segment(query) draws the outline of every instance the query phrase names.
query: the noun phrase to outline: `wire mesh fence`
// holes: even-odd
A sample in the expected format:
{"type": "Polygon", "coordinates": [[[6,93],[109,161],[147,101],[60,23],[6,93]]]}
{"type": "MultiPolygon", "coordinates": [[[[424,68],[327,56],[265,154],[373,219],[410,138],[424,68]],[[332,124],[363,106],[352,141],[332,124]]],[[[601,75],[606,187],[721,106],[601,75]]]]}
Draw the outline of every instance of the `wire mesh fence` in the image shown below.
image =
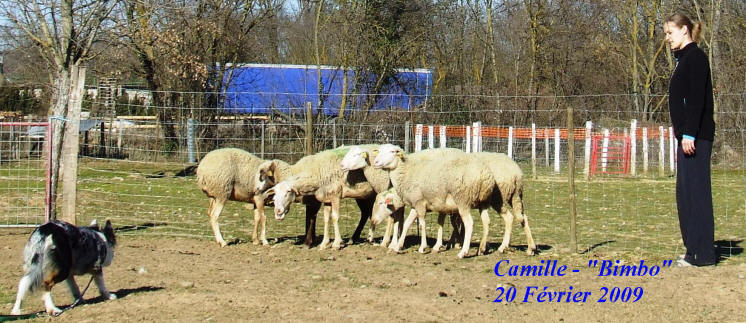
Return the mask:
{"type": "MultiPolygon", "coordinates": [[[[465,150],[472,143],[465,130],[479,121],[482,134],[497,128],[498,135],[484,135],[480,138],[482,151],[509,152],[522,168],[526,179],[523,197],[527,215],[540,248],[568,249],[568,207],[566,105],[574,105],[576,130],[575,142],[578,240],[580,249],[602,254],[628,252],[644,255],[680,253],[681,247],[675,200],[675,167],[670,152],[676,143],[671,140],[667,113],[659,111],[633,111],[632,97],[615,95],[593,96],[560,97],[433,96],[424,105],[401,110],[353,111],[343,117],[314,114],[312,118],[312,149],[316,152],[342,145],[392,143],[415,151],[417,124],[422,124],[423,135],[419,143],[424,149],[430,146],[429,130],[432,125],[434,147],[441,147],[440,128],[445,127],[444,145],[465,150]],[[596,175],[585,181],[583,164],[590,157],[585,127],[588,120],[592,122],[590,136],[603,136],[607,129],[612,136],[628,139],[634,132],[634,174],[596,175]],[[537,137],[520,135],[532,128],[537,137]]],[[[193,175],[194,167],[201,157],[213,149],[225,147],[241,148],[265,159],[279,159],[293,163],[305,155],[306,121],[304,113],[276,113],[265,115],[228,114],[208,103],[206,93],[172,93],[170,104],[158,106],[153,103],[135,110],[157,112],[154,116],[120,116],[113,122],[101,121],[81,133],[81,156],[78,175],[78,220],[82,223],[101,217],[112,218],[116,224],[139,234],[189,236],[213,239],[207,214],[208,199],[197,185],[193,175]]],[[[729,245],[742,241],[746,233],[746,134],[741,126],[745,120],[742,111],[720,112],[713,159],[713,192],[716,220],[716,238],[729,245]]],[[[220,218],[221,228],[227,239],[250,240],[253,217],[250,204],[228,202],[220,218]]],[[[304,231],[303,205],[297,204],[283,223],[269,219],[267,235],[271,239],[298,238],[304,231]]],[[[340,223],[343,237],[349,237],[357,224],[360,212],[354,201],[344,201],[340,223]]],[[[490,241],[497,244],[502,235],[501,219],[493,213],[490,241]]],[[[525,247],[525,236],[515,229],[511,242],[512,246],[525,247]]],[[[743,96],[727,97],[737,103],[743,96]]]]}

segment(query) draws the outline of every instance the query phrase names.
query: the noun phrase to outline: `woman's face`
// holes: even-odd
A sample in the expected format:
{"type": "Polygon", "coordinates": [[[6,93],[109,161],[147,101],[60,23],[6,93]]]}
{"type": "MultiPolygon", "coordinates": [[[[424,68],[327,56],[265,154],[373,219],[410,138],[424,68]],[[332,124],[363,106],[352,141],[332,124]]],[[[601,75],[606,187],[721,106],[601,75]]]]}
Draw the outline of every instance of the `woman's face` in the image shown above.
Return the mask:
{"type": "Polygon", "coordinates": [[[673,22],[666,22],[664,25],[665,40],[670,46],[671,50],[677,50],[682,48],[685,43],[689,38],[686,26],[679,27],[673,22]]]}

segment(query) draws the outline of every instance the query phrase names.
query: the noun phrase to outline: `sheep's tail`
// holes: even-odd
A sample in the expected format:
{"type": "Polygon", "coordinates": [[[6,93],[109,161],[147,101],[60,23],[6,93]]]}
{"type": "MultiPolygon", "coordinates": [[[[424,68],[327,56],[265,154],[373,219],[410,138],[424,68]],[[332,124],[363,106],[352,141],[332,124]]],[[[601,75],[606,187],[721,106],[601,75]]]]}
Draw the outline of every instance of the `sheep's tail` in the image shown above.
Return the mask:
{"type": "Polygon", "coordinates": [[[32,235],[24,250],[24,269],[25,275],[29,280],[29,290],[33,292],[39,289],[43,285],[45,272],[59,272],[56,259],[54,239],[52,235],[44,235],[37,230],[32,235]]]}

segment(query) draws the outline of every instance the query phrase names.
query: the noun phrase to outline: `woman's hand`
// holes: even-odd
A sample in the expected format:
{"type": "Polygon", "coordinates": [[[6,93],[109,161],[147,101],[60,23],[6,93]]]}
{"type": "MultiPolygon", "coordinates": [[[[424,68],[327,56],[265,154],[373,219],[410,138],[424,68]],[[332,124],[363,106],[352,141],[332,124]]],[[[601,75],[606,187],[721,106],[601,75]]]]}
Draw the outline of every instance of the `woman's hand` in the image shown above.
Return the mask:
{"type": "Polygon", "coordinates": [[[695,146],[694,141],[695,140],[683,138],[681,142],[682,146],[682,149],[685,155],[693,155],[695,152],[695,146]]]}

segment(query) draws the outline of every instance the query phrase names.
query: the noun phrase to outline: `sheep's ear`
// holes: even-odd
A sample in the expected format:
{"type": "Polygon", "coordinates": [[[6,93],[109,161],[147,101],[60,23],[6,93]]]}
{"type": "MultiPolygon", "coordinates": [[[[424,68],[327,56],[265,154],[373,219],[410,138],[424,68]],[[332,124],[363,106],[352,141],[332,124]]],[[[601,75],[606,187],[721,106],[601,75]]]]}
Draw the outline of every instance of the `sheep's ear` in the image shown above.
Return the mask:
{"type": "Polygon", "coordinates": [[[379,150],[378,149],[374,149],[372,152],[372,156],[375,157],[379,154],[379,150]]]}
{"type": "Polygon", "coordinates": [[[363,152],[362,155],[365,160],[366,158],[367,160],[368,156],[367,152],[363,152]]]}
{"type": "Polygon", "coordinates": [[[271,177],[273,176],[273,172],[272,170],[268,170],[266,173],[266,175],[271,177]]]}
{"type": "Polygon", "coordinates": [[[403,162],[405,159],[404,153],[400,150],[398,150],[396,154],[396,156],[400,158],[403,162]]]}

